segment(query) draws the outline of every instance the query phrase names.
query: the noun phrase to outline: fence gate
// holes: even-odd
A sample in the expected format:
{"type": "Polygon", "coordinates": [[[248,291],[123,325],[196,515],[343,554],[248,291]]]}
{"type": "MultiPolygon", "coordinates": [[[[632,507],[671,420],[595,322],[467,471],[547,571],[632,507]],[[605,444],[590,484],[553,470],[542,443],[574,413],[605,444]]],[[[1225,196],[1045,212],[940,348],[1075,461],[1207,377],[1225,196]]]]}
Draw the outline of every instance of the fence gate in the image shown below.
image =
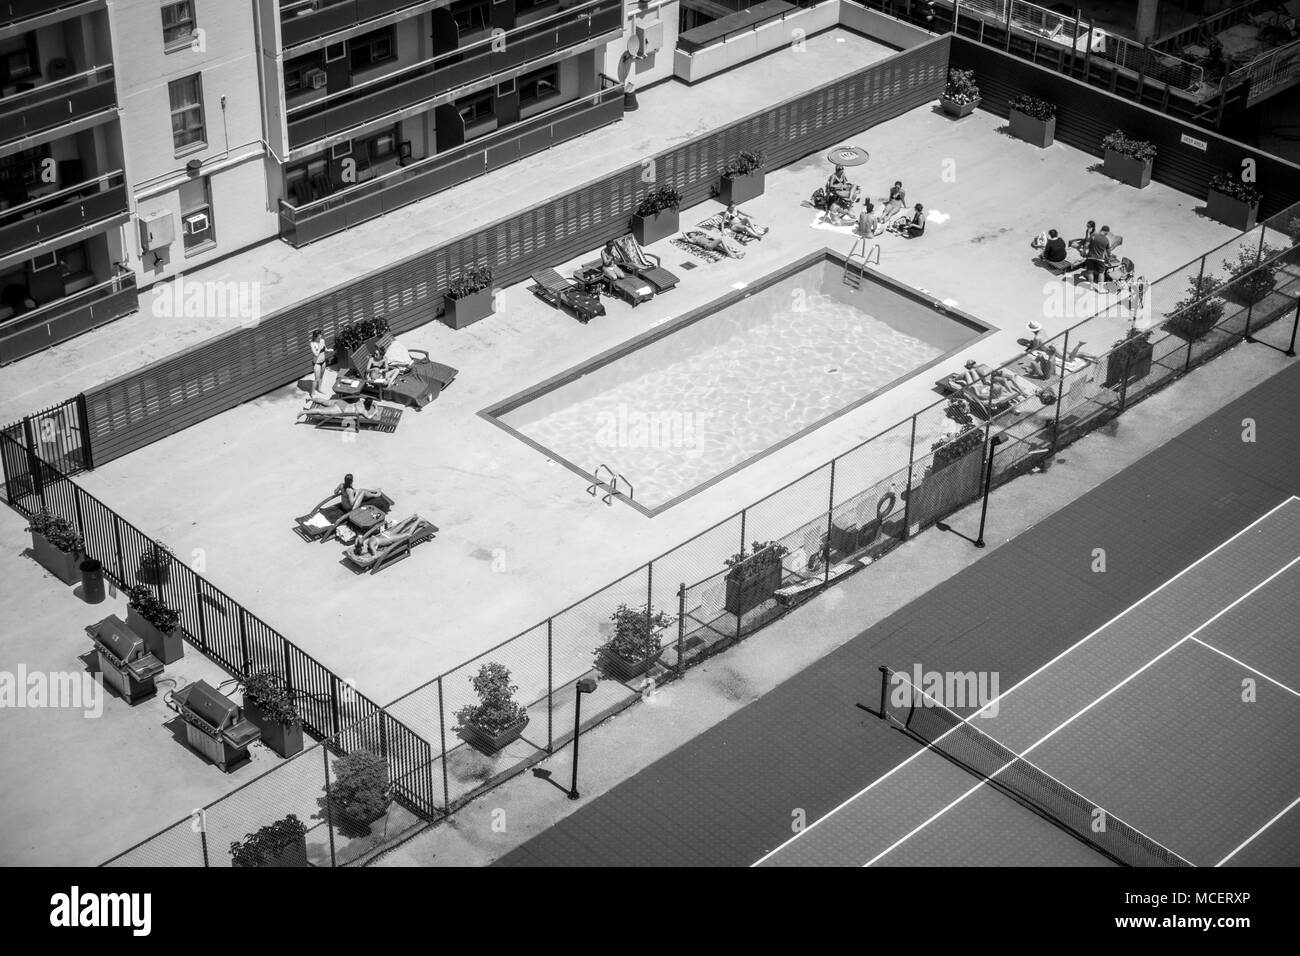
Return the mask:
{"type": "Polygon", "coordinates": [[[0,462],[2,462],[7,501],[12,504],[29,495],[38,495],[46,477],[42,474],[41,463],[48,464],[67,477],[93,468],[93,463],[84,396],[80,394],[63,402],[27,417],[0,430],[4,437],[0,444],[0,462]]]}

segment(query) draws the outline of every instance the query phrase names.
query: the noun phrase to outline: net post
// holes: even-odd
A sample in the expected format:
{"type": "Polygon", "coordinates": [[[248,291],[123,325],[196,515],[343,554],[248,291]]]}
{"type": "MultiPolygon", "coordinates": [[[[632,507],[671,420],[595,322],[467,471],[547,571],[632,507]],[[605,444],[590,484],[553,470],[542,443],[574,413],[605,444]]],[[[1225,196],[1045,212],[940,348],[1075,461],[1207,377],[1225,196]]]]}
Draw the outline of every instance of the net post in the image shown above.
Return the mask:
{"type": "Polygon", "coordinates": [[[1295,348],[1297,336],[1297,329],[1300,328],[1300,296],[1297,296],[1295,315],[1293,319],[1293,326],[1290,337],[1289,345],[1284,354],[1289,357],[1294,357],[1297,355],[1295,348]]]}
{"type": "Polygon", "coordinates": [[[881,684],[879,706],[880,715],[882,719],[887,719],[886,714],[887,691],[889,671],[888,667],[884,665],[880,665],[879,669],[881,674],[881,684]]]}
{"type": "Polygon", "coordinates": [[[679,678],[684,676],[685,669],[683,648],[685,624],[686,588],[685,582],[680,582],[678,590],[678,617],[677,640],[677,669],[679,678]]]}
{"type": "Polygon", "coordinates": [[[547,743],[546,749],[548,754],[553,753],[553,624],[553,618],[548,617],[546,624],[547,628],[546,636],[547,646],[547,743]]]}
{"type": "Polygon", "coordinates": [[[442,674],[437,679],[439,719],[442,777],[444,800],[443,808],[445,814],[450,813],[449,790],[445,721],[445,709],[442,674]]]}

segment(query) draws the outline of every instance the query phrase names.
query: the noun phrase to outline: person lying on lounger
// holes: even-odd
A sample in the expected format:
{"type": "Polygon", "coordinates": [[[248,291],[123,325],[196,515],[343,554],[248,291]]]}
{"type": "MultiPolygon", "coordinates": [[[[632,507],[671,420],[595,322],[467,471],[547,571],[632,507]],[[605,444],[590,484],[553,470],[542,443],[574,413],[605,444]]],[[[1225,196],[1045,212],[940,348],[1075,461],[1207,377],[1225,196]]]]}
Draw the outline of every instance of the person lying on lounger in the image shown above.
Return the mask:
{"type": "Polygon", "coordinates": [[[297,417],[296,423],[310,423],[332,418],[355,419],[360,421],[376,422],[380,420],[380,410],[372,398],[366,397],[359,402],[342,399],[329,399],[322,401],[313,394],[314,407],[303,410],[297,417]]]}
{"type": "Polygon", "coordinates": [[[419,527],[421,520],[418,515],[413,515],[396,524],[390,521],[383,522],[361,535],[352,547],[353,554],[362,557],[376,558],[382,556],[388,549],[409,539],[419,527]]]}
{"type": "Polygon", "coordinates": [[[682,236],[684,240],[703,249],[718,252],[730,257],[739,259],[744,257],[744,251],[727,242],[721,234],[699,229],[689,229],[683,231],[682,236]]]}
{"type": "Polygon", "coordinates": [[[946,386],[953,391],[959,391],[969,386],[975,385],[982,381],[987,375],[991,375],[992,371],[987,365],[981,365],[973,359],[968,359],[965,363],[963,371],[952,373],[945,381],[946,386]]]}
{"type": "Polygon", "coordinates": [[[726,209],[721,215],[722,220],[734,233],[755,238],[761,238],[769,231],[768,227],[759,226],[751,217],[737,209],[734,204],[729,204],[726,209]]]}

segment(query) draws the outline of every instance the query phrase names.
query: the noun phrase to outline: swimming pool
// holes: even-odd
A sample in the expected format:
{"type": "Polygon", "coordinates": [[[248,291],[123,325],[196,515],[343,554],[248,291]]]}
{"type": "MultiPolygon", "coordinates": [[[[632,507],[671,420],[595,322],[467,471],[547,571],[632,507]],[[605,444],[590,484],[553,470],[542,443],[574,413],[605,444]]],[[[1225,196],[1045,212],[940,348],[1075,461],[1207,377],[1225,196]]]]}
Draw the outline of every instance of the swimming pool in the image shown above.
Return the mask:
{"type": "Polygon", "coordinates": [[[625,477],[634,490],[632,503],[648,514],[656,513],[845,412],[993,330],[869,269],[858,286],[844,282],[844,258],[825,249],[483,411],[485,416],[519,435],[549,456],[590,478],[601,463],[625,477]]]}

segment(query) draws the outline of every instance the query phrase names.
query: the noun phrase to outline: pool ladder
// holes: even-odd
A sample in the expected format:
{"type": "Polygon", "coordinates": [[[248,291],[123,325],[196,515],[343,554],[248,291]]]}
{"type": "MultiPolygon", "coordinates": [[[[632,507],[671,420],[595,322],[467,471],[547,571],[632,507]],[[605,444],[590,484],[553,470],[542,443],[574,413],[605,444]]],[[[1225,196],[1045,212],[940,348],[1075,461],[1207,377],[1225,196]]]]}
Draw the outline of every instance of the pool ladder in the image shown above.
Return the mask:
{"type": "Polygon", "coordinates": [[[868,251],[866,236],[855,240],[853,247],[845,261],[843,277],[843,283],[856,289],[860,287],[860,282],[865,276],[865,269],[867,265],[872,263],[879,264],[881,251],[880,244],[875,242],[868,251]],[[860,260],[856,272],[852,268],[855,260],[860,260]]]}
{"type": "Polygon", "coordinates": [[[628,490],[625,496],[630,500],[634,500],[634,486],[620,473],[615,473],[608,465],[601,463],[596,469],[593,475],[594,481],[586,490],[588,494],[594,497],[598,488],[609,488],[601,498],[602,502],[608,506],[612,506],[612,497],[621,494],[617,484],[621,480],[628,490]],[[609,476],[608,483],[601,481],[601,475],[602,471],[609,476]]]}

